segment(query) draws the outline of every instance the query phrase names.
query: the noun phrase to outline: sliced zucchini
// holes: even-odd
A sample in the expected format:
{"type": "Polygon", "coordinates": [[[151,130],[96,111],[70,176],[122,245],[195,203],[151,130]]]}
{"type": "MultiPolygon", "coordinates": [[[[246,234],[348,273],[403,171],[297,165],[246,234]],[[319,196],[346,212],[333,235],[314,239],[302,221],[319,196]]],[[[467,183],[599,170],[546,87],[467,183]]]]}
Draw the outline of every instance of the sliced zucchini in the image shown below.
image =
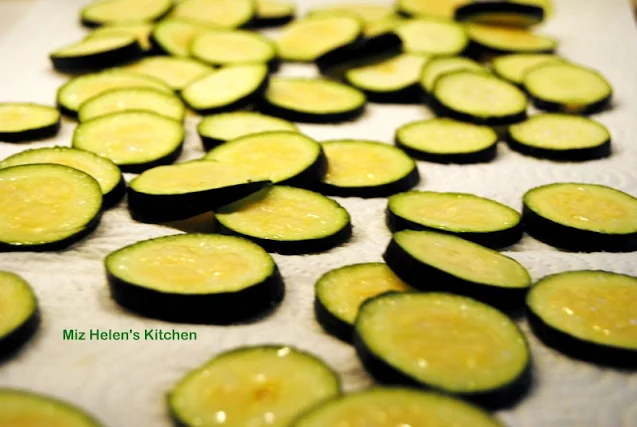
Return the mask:
{"type": "Polygon", "coordinates": [[[466,25],[467,31],[472,45],[470,49],[473,55],[480,58],[487,58],[491,56],[496,55],[515,53],[552,53],[557,47],[558,41],[551,37],[533,33],[527,30],[513,27],[503,27],[472,23],[466,25]]]}
{"type": "Polygon", "coordinates": [[[491,248],[498,249],[512,245],[519,241],[522,237],[521,215],[511,208],[496,201],[465,193],[453,193],[412,191],[394,195],[389,198],[386,214],[388,227],[393,232],[405,230],[428,230],[449,233],[491,248]]]}
{"type": "Polygon", "coordinates": [[[326,251],[348,240],[351,235],[350,217],[347,211],[335,201],[314,192],[298,188],[283,186],[273,186],[238,202],[219,209],[216,218],[222,231],[245,237],[256,242],[269,251],[285,254],[300,254],[326,251]]]}
{"type": "Polygon", "coordinates": [[[402,281],[383,263],[364,263],[345,266],[328,272],[321,276],[315,285],[315,311],[316,319],[325,331],[346,342],[351,342],[353,338],[353,325],[361,305],[369,298],[388,292],[402,292],[413,290],[402,281]]]}
{"type": "Polygon", "coordinates": [[[333,81],[320,78],[316,79],[295,77],[272,77],[260,106],[261,112],[293,121],[322,123],[339,122],[353,120],[363,114],[366,102],[366,98],[363,92],[349,86],[333,81]]]}
{"type": "Polygon", "coordinates": [[[287,346],[262,346],[236,349],[219,355],[181,380],[170,392],[168,398],[171,414],[178,424],[186,427],[223,425],[229,427],[267,425],[273,427],[285,427],[302,412],[329,398],[340,395],[340,382],[335,372],[321,360],[310,354],[287,346]]]}
{"type": "Polygon", "coordinates": [[[323,6],[311,10],[309,14],[313,16],[322,15],[346,15],[353,16],[365,23],[371,22],[396,16],[394,8],[388,5],[359,3],[339,3],[339,4],[323,6]]]}
{"type": "Polygon", "coordinates": [[[525,229],[531,236],[550,245],[570,251],[591,252],[601,251],[610,252],[629,252],[637,250],[637,198],[616,189],[600,185],[580,183],[556,183],[531,189],[524,196],[523,221],[525,229]]]}
{"type": "Polygon", "coordinates": [[[364,37],[372,37],[388,32],[393,32],[399,25],[404,24],[407,19],[400,16],[393,16],[395,17],[384,18],[376,21],[372,21],[368,22],[364,25],[363,32],[364,37]]]}
{"type": "Polygon", "coordinates": [[[96,228],[101,217],[102,207],[102,191],[97,181],[87,174],[77,169],[55,164],[28,164],[0,169],[0,238],[0,251],[41,251],[62,249],[83,238],[96,228]]]}
{"type": "Polygon", "coordinates": [[[105,209],[113,206],[119,202],[125,194],[126,184],[118,167],[108,159],[87,151],[66,147],[57,146],[26,150],[13,155],[0,162],[0,169],[14,166],[31,164],[52,163],[71,167],[86,173],[94,178],[99,184],[103,194],[103,205],[105,209]]]}
{"type": "Polygon", "coordinates": [[[414,161],[400,149],[380,142],[361,140],[335,140],[322,143],[328,162],[327,172],[320,186],[321,191],[325,194],[343,197],[360,197],[364,198],[385,197],[400,192],[408,190],[418,184],[420,177],[418,170],[414,161]]]}
{"type": "Polygon", "coordinates": [[[463,70],[476,71],[476,72],[487,71],[486,67],[468,58],[460,57],[443,57],[439,58],[434,58],[427,62],[423,69],[420,78],[420,86],[424,89],[426,93],[431,93],[438,78],[444,74],[451,72],[463,70]]]}
{"type": "Polygon", "coordinates": [[[397,6],[399,13],[400,13],[406,16],[423,17],[431,17],[453,19],[456,8],[473,0],[398,0],[397,6]]]}
{"type": "Polygon", "coordinates": [[[78,113],[78,121],[83,122],[99,117],[115,113],[130,111],[148,111],[178,121],[183,121],[185,114],[185,107],[179,98],[173,95],[150,88],[124,88],[107,91],[88,100],[82,104],[78,113]]]}
{"type": "Polygon", "coordinates": [[[257,33],[243,30],[234,30],[230,31],[212,31],[201,34],[194,38],[190,46],[190,55],[199,60],[212,65],[217,66],[252,63],[266,63],[271,67],[275,67],[277,61],[276,54],[276,50],[273,43],[266,37],[257,33]]]}
{"type": "MultiPolygon", "coordinates": [[[[39,323],[38,304],[35,294],[27,282],[21,277],[13,273],[5,271],[0,271],[0,304],[3,308],[3,314],[0,320],[0,357],[5,357],[15,351],[25,343],[34,333],[39,323]]],[[[0,425],[12,425],[10,424],[2,424],[2,402],[0,397],[0,425]]]]}
{"type": "Polygon", "coordinates": [[[49,56],[55,69],[62,72],[77,73],[96,71],[131,62],[138,59],[143,55],[143,51],[138,41],[136,36],[124,34],[107,37],[97,38],[89,38],[63,47],[52,52],[49,56]]]}
{"type": "Polygon", "coordinates": [[[81,11],[81,20],[82,24],[88,27],[94,27],[121,23],[138,22],[148,22],[157,21],[169,13],[173,6],[172,0],[107,0],[92,3],[85,7],[81,11]]]}
{"type": "Polygon", "coordinates": [[[213,68],[207,65],[193,59],[175,56],[153,56],[144,59],[126,67],[127,70],[152,77],[163,82],[175,90],[181,90],[194,81],[213,71],[213,68]]]}
{"type": "Polygon", "coordinates": [[[529,292],[527,302],[529,322],[535,332],[545,343],[574,357],[590,361],[616,365],[635,365],[637,360],[637,327],[634,321],[634,314],[637,310],[637,277],[602,271],[568,271],[543,278],[529,292]]]}
{"type": "Polygon", "coordinates": [[[467,70],[461,70],[442,75],[437,79],[432,94],[432,106],[438,115],[476,124],[490,126],[507,125],[525,120],[527,116],[527,97],[519,88],[507,81],[486,73],[467,70]]]}
{"type": "Polygon", "coordinates": [[[181,123],[146,111],[128,111],[99,117],[80,124],[76,127],[73,137],[73,147],[93,152],[109,159],[119,166],[123,172],[139,173],[156,166],[169,164],[175,161],[181,153],[184,136],[184,130],[181,123]]]}
{"type": "Polygon", "coordinates": [[[176,5],[171,17],[179,20],[180,19],[191,21],[215,28],[236,28],[248,25],[254,17],[256,13],[256,3],[252,0],[185,0],[176,5]]]}
{"type": "Polygon", "coordinates": [[[185,57],[189,56],[190,43],[197,36],[211,29],[200,23],[183,20],[179,20],[171,18],[158,23],[153,30],[151,34],[151,42],[154,48],[158,53],[181,57],[185,57]]]}
{"type": "Polygon", "coordinates": [[[496,158],[498,136],[494,130],[487,126],[482,126],[461,122],[446,118],[436,118],[408,123],[397,129],[394,143],[413,157],[423,160],[439,163],[454,163],[458,164],[488,162],[496,158]]]}
{"type": "Polygon", "coordinates": [[[268,85],[269,74],[268,67],[264,64],[248,64],[246,65],[231,65],[210,73],[186,86],[181,93],[183,99],[188,106],[200,114],[212,114],[246,107],[258,100],[268,85]]]}
{"type": "Polygon", "coordinates": [[[549,63],[534,68],[524,75],[523,85],[536,107],[543,110],[577,114],[589,114],[597,112],[605,108],[610,104],[612,96],[612,87],[602,74],[594,70],[573,64],[563,63],[549,63]]]}
{"type": "Polygon", "coordinates": [[[118,36],[122,34],[135,36],[139,44],[145,53],[152,49],[152,45],[150,41],[150,36],[154,25],[150,23],[116,23],[97,28],[90,33],[85,39],[109,38],[108,37],[118,36]]]}
{"type": "Polygon", "coordinates": [[[524,122],[513,125],[509,128],[507,138],[509,145],[513,150],[536,157],[562,161],[584,161],[608,157],[611,152],[611,137],[607,128],[602,124],[587,118],[564,114],[541,114],[532,117],[524,122]]]}
{"type": "Polygon", "coordinates": [[[467,34],[463,27],[459,24],[449,21],[432,18],[420,18],[420,19],[408,21],[404,24],[397,27],[395,31],[402,39],[405,52],[409,53],[425,55],[456,55],[461,53],[467,48],[469,41],[467,34]]]}
{"type": "Polygon", "coordinates": [[[362,305],[355,323],[355,347],[365,369],[380,382],[385,383],[413,385],[435,389],[465,397],[487,406],[496,407],[515,400],[528,387],[530,358],[529,350],[524,336],[514,322],[501,312],[487,305],[466,297],[439,293],[391,293],[372,298],[362,305]]]}
{"type": "Polygon", "coordinates": [[[211,150],[204,158],[227,164],[245,171],[254,180],[268,180],[276,184],[287,185],[305,188],[315,187],[323,178],[327,169],[327,161],[321,145],[312,139],[298,132],[284,131],[272,131],[243,136],[221,145],[211,150]]]}
{"type": "Polygon", "coordinates": [[[492,65],[493,72],[500,77],[505,79],[517,85],[522,85],[525,74],[530,70],[540,65],[551,63],[560,63],[564,61],[563,59],[551,54],[512,54],[497,57],[493,60],[492,65]]]}
{"type": "Polygon", "coordinates": [[[395,233],[383,256],[387,264],[398,276],[413,287],[420,289],[455,293],[468,296],[503,309],[511,310],[518,309],[523,303],[526,292],[531,284],[531,278],[527,270],[517,261],[496,251],[451,234],[431,231],[406,230],[395,233]]]}
{"type": "Polygon", "coordinates": [[[60,124],[60,113],[56,108],[48,106],[28,103],[0,103],[0,141],[7,142],[20,142],[31,141],[53,137],[59,132],[60,124]]]}
{"type": "Polygon", "coordinates": [[[205,117],[199,123],[197,129],[205,150],[209,150],[221,144],[234,139],[253,134],[274,131],[288,131],[293,132],[298,131],[297,126],[292,123],[282,119],[250,111],[234,111],[236,112],[222,113],[205,117]]]}
{"type": "Polygon", "coordinates": [[[117,303],[125,308],[149,317],[177,322],[225,324],[254,318],[271,310],[283,299],[284,285],[277,266],[270,255],[257,245],[242,238],[212,234],[181,234],[142,241],[118,250],[105,257],[105,265],[111,294],[117,303]]]}
{"type": "Polygon", "coordinates": [[[470,22],[489,25],[510,27],[527,28],[541,23],[544,19],[544,10],[541,6],[518,2],[509,0],[505,1],[492,0],[490,1],[482,1],[465,4],[457,8],[454,16],[457,21],[466,22],[470,22]]]}
{"type": "Polygon", "coordinates": [[[274,27],[284,25],[288,23],[294,19],[296,12],[296,7],[293,2],[286,0],[256,0],[256,15],[251,23],[251,27],[256,28],[274,27]]]}

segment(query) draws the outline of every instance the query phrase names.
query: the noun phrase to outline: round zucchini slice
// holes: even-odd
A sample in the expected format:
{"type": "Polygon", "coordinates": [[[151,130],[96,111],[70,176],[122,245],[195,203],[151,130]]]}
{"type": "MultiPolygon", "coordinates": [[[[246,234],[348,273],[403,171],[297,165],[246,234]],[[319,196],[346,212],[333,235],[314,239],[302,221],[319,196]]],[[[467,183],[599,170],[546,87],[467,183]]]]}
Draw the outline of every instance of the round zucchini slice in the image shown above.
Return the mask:
{"type": "Polygon", "coordinates": [[[495,131],[490,127],[461,122],[446,118],[436,118],[408,123],[397,129],[395,139],[395,144],[415,158],[437,163],[454,163],[458,164],[488,162],[494,159],[497,154],[497,145],[498,137],[495,131]]]}
{"type": "Polygon", "coordinates": [[[151,56],[143,59],[134,64],[127,66],[127,70],[154,78],[163,82],[174,90],[181,90],[194,81],[215,70],[207,65],[193,59],[175,56],[151,56]]]}
{"type": "Polygon", "coordinates": [[[280,131],[274,131],[249,135],[230,141],[211,150],[203,159],[216,161],[244,171],[254,180],[267,180],[277,184],[306,188],[315,187],[325,175],[327,167],[327,162],[321,145],[312,139],[298,132],[280,131]]]}
{"type": "Polygon", "coordinates": [[[430,388],[468,398],[487,406],[495,407],[509,403],[519,397],[528,385],[530,373],[530,356],[525,337],[513,321],[501,312],[487,305],[466,297],[439,293],[391,293],[372,298],[362,305],[355,323],[355,348],[366,370],[381,383],[413,385],[430,388]]]}
{"type": "Polygon", "coordinates": [[[541,23],[544,19],[544,10],[541,6],[513,1],[494,1],[492,0],[469,3],[458,7],[455,12],[455,20],[462,22],[470,22],[489,25],[509,27],[527,28],[541,23]]]}
{"type": "Polygon", "coordinates": [[[480,72],[487,72],[488,70],[482,65],[468,58],[460,57],[442,57],[440,58],[434,58],[425,65],[420,76],[420,86],[428,93],[432,92],[437,79],[444,74],[455,71],[466,70],[480,72]]]}
{"type": "Polygon", "coordinates": [[[197,129],[205,150],[209,150],[228,141],[245,136],[264,132],[279,131],[287,131],[294,132],[298,131],[297,126],[292,123],[282,119],[250,111],[236,111],[234,112],[222,113],[205,117],[199,123],[197,129]]]}
{"type": "Polygon", "coordinates": [[[636,365],[637,357],[637,326],[634,321],[634,314],[637,309],[637,277],[602,271],[570,271],[549,276],[541,280],[532,288],[527,297],[528,317],[533,330],[545,343],[573,357],[589,361],[614,365],[636,365]]]}
{"type": "Polygon", "coordinates": [[[448,233],[493,249],[499,249],[513,245],[521,239],[523,233],[520,214],[513,209],[496,201],[465,193],[450,193],[413,191],[392,196],[389,200],[387,210],[387,221],[390,231],[395,232],[406,230],[428,230],[448,233]]]}
{"type": "Polygon", "coordinates": [[[231,31],[212,31],[201,34],[192,41],[190,48],[190,55],[203,62],[216,66],[221,66],[251,63],[266,63],[273,68],[276,66],[276,51],[273,43],[264,36],[254,32],[237,30],[231,31]]]}
{"type": "Polygon", "coordinates": [[[59,132],[60,124],[60,113],[56,108],[48,106],[28,103],[0,103],[0,141],[7,142],[21,142],[38,140],[53,137],[59,132]]]}
{"type": "MultiPolygon", "coordinates": [[[[35,294],[27,282],[19,276],[13,273],[5,271],[0,271],[0,304],[3,308],[3,315],[0,321],[0,357],[5,357],[15,351],[25,343],[34,333],[39,323],[38,303],[35,294]]],[[[2,410],[0,409],[0,425],[12,425],[10,424],[2,424],[2,410]]],[[[3,407],[0,399],[0,408],[3,407]]]]}
{"type": "Polygon", "coordinates": [[[93,152],[111,160],[124,172],[139,173],[156,166],[173,163],[180,155],[182,148],[184,136],[184,129],[180,122],[160,116],[151,112],[139,111],[129,111],[102,116],[82,123],[76,127],[73,137],[73,147],[93,152]]]}
{"type": "Polygon", "coordinates": [[[33,393],[22,390],[6,388],[0,388],[0,425],[7,426],[20,426],[27,422],[29,426],[54,426],[77,427],[104,427],[101,423],[82,410],[67,403],[48,396],[33,393]]]}
{"type": "Polygon", "coordinates": [[[494,59],[492,63],[493,72],[500,77],[513,83],[520,86],[522,85],[524,77],[528,71],[540,65],[551,63],[563,63],[563,59],[551,54],[513,54],[500,56],[494,59]]]}
{"type": "Polygon", "coordinates": [[[421,17],[431,17],[438,18],[453,19],[456,9],[462,5],[470,2],[473,0],[398,0],[397,6],[399,13],[400,13],[406,16],[421,17]]]}
{"type": "Polygon", "coordinates": [[[325,194],[344,197],[360,197],[364,198],[385,197],[400,192],[408,190],[418,184],[420,177],[418,170],[414,161],[400,149],[380,142],[361,140],[335,140],[322,143],[328,162],[327,172],[321,184],[321,191],[325,194]]]}
{"type": "Polygon", "coordinates": [[[534,68],[525,74],[523,81],[524,88],[528,93],[536,107],[543,110],[577,114],[591,114],[599,111],[609,106],[612,96],[612,88],[609,82],[597,71],[577,65],[565,63],[549,63],[534,68]]]}
{"type": "Polygon", "coordinates": [[[531,236],[545,243],[564,250],[584,252],[629,252],[637,250],[637,198],[616,189],[601,185],[581,183],[556,183],[531,189],[524,196],[523,221],[525,229],[531,236]]]}
{"type": "Polygon", "coordinates": [[[485,427],[505,427],[502,423],[481,409],[458,399],[441,394],[416,390],[408,388],[388,387],[376,387],[330,400],[318,405],[298,418],[290,427],[316,427],[353,425],[357,422],[366,427],[411,426],[439,426],[443,427],[460,426],[485,427]]]}
{"type": "Polygon", "coordinates": [[[602,124],[587,118],[564,114],[554,114],[536,115],[524,122],[513,125],[509,128],[507,138],[509,145],[513,150],[536,157],[560,161],[584,161],[608,157],[611,153],[611,137],[607,128],[602,124]]]}
{"type": "Polygon", "coordinates": [[[314,192],[298,188],[283,186],[274,186],[220,209],[215,214],[222,231],[251,239],[269,251],[284,254],[296,254],[315,253],[328,250],[348,240],[351,235],[351,225],[349,213],[335,201],[314,192]]]}
{"type": "Polygon", "coordinates": [[[270,81],[260,108],[262,112],[292,121],[315,123],[332,123],[353,120],[363,114],[365,108],[366,100],[364,93],[359,90],[337,82],[325,79],[273,77],[270,81]]]}
{"type": "Polygon", "coordinates": [[[158,53],[180,57],[185,57],[189,56],[189,50],[192,40],[199,35],[211,29],[200,23],[194,22],[187,20],[178,20],[173,18],[164,20],[156,25],[151,34],[151,42],[154,48],[158,53]]]}
{"type": "Polygon", "coordinates": [[[288,23],[294,19],[296,12],[296,7],[293,2],[286,0],[256,0],[256,16],[251,23],[251,28],[262,28],[282,26],[288,23]]]}
{"type": "Polygon", "coordinates": [[[103,194],[103,205],[104,209],[110,208],[119,202],[125,194],[126,184],[119,168],[110,160],[87,151],[66,147],[57,146],[26,150],[15,154],[0,162],[0,169],[14,166],[32,164],[57,164],[71,167],[86,173],[94,178],[99,184],[103,194]]]}
{"type": "Polygon", "coordinates": [[[416,20],[408,21],[404,24],[397,27],[395,31],[402,39],[405,52],[409,53],[425,55],[457,55],[464,51],[468,45],[469,39],[466,32],[463,27],[459,24],[449,21],[430,18],[428,19],[422,18],[416,20]]]}
{"type": "Polygon", "coordinates": [[[236,28],[248,25],[254,17],[256,13],[256,3],[252,0],[184,0],[175,6],[171,17],[177,19],[182,19],[187,21],[191,21],[214,28],[236,28]]]}
{"type": "Polygon", "coordinates": [[[150,22],[159,20],[169,13],[173,6],[172,0],[111,0],[94,2],[83,8],[81,12],[81,20],[82,24],[88,27],[95,27],[120,23],[139,22],[150,22]]]}
{"type": "Polygon", "coordinates": [[[492,126],[507,125],[522,121],[527,118],[527,97],[519,88],[507,81],[486,73],[464,70],[445,74],[438,79],[433,90],[432,106],[438,115],[480,125],[492,126]]]}
{"type": "Polygon", "coordinates": [[[142,241],[115,251],[106,257],[105,264],[111,294],[116,302],[127,309],[149,317],[178,322],[213,324],[224,324],[247,320],[262,315],[271,310],[283,299],[284,285],[277,266],[270,255],[254,243],[237,237],[208,234],[182,234],[142,241]]]}
{"type": "Polygon", "coordinates": [[[531,279],[527,270],[517,261],[496,251],[447,233],[424,231],[405,230],[395,233],[383,256],[387,264],[398,277],[417,289],[449,292],[468,296],[508,311],[515,311],[523,305],[525,295],[531,284],[531,279]]]}
{"type": "Polygon", "coordinates": [[[138,41],[136,36],[124,34],[109,37],[95,38],[89,38],[58,49],[52,52],[49,56],[55,69],[62,72],[77,73],[96,71],[131,62],[138,59],[143,55],[143,51],[138,41]]]}
{"type": "Polygon", "coordinates": [[[170,391],[168,398],[171,414],[179,425],[190,427],[204,427],[222,425],[229,427],[264,425],[275,427],[285,427],[301,413],[327,399],[340,395],[340,382],[335,372],[321,360],[312,355],[287,346],[262,346],[241,348],[220,354],[200,368],[191,372],[170,391]]]}
{"type": "Polygon", "coordinates": [[[53,164],[31,164],[0,169],[0,201],[0,251],[41,251],[62,249],[83,238],[96,228],[101,217],[102,207],[102,191],[97,181],[87,174],[79,170],[65,166],[53,164]]]}
{"type": "Polygon", "coordinates": [[[471,23],[466,26],[472,45],[470,49],[474,55],[482,58],[496,55],[516,53],[551,53],[557,48],[558,42],[556,39],[543,35],[533,33],[527,30],[519,28],[496,26],[471,23]]]}
{"type": "Polygon", "coordinates": [[[130,35],[135,37],[144,52],[148,52],[152,49],[152,45],[150,41],[150,35],[154,25],[151,23],[115,23],[100,27],[94,30],[87,35],[86,39],[90,39],[105,38],[122,35],[130,35]]]}
{"type": "Polygon", "coordinates": [[[346,342],[352,342],[353,336],[353,326],[360,307],[367,299],[388,292],[405,292],[413,289],[401,281],[384,263],[364,263],[345,266],[328,272],[321,276],[315,285],[315,311],[316,319],[325,331],[346,342]]]}

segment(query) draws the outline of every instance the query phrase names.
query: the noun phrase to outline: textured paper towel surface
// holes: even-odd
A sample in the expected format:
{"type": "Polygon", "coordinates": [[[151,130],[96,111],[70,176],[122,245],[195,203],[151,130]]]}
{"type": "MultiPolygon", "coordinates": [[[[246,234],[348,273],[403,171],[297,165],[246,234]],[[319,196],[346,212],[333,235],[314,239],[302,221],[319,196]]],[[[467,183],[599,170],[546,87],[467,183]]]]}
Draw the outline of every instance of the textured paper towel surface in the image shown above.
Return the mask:
{"type": "MultiPolygon", "coordinates": [[[[168,323],[144,319],[119,309],[110,299],[101,262],[109,252],[139,240],[179,232],[168,228],[133,223],[123,205],[106,213],[98,230],[85,241],[59,253],[0,254],[0,268],[22,274],[36,289],[43,315],[43,324],[31,343],[15,358],[0,365],[0,386],[17,386],[47,393],[72,401],[98,416],[108,427],[170,426],[165,405],[165,394],[179,378],[220,351],[242,345],[264,343],[288,343],[319,355],[340,373],[347,391],[371,385],[371,381],[359,364],[351,347],[324,334],[312,317],[313,284],[320,275],[330,269],[355,262],[379,261],[390,236],[383,223],[384,200],[338,199],[351,212],[355,229],[351,243],[323,254],[300,257],[275,256],[287,283],[286,299],[275,313],[259,323],[230,327],[180,325],[175,329],[198,332],[199,340],[191,342],[96,341],[72,342],[62,340],[63,328],[97,328],[123,331],[173,327],[168,323]]],[[[612,158],[581,164],[558,164],[517,155],[501,144],[498,158],[493,163],[476,166],[446,166],[419,162],[423,190],[468,192],[490,197],[519,209],[523,192],[535,186],[552,182],[573,181],[605,184],[637,195],[637,36],[628,0],[557,0],[556,17],[541,30],[561,40],[560,53],[573,60],[600,69],[616,89],[614,110],[596,116],[613,133],[614,151],[612,158]]],[[[543,346],[529,334],[534,360],[535,384],[530,395],[514,409],[499,414],[511,427],[562,426],[593,427],[637,426],[637,376],[570,360],[543,346]]],[[[67,79],[51,71],[46,52],[82,37],[77,12],[85,0],[39,0],[26,17],[0,40],[0,101],[29,101],[53,104],[57,88],[67,79]]],[[[637,254],[575,254],[559,252],[528,237],[507,252],[526,266],[536,280],[550,273],[578,269],[600,269],[637,275],[637,254]]],[[[425,107],[370,105],[364,117],[353,123],[341,125],[301,125],[302,130],[316,139],[357,138],[374,139],[391,143],[395,129],[403,123],[432,116],[425,107]]],[[[0,143],[0,159],[23,149],[51,145],[70,145],[74,124],[65,120],[59,137],[46,142],[18,145],[0,143]]],[[[188,119],[186,149],[181,161],[203,155],[195,132],[196,118],[188,119]]],[[[286,66],[281,73],[291,75],[314,75],[312,67],[286,66]]],[[[300,11],[326,2],[301,0],[300,11]]]]}

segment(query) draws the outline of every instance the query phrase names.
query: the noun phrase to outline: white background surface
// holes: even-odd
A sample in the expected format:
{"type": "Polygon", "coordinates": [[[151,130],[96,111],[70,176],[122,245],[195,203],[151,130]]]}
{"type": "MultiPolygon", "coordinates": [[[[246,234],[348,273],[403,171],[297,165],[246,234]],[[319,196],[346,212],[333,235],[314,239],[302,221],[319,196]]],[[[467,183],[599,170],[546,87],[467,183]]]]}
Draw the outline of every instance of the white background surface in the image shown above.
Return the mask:
{"type": "MultiPolygon", "coordinates": [[[[109,252],[136,241],[177,232],[168,228],[133,223],[123,205],[106,213],[98,230],[88,239],[60,253],[0,253],[0,268],[21,274],[35,287],[44,320],[35,337],[19,355],[0,366],[0,386],[15,386],[48,393],[79,404],[111,427],[169,427],[164,394],[187,372],[223,350],[246,344],[281,343],[293,345],[319,355],[340,373],[346,390],[358,389],[372,383],[357,361],[353,348],[323,333],[314,320],[312,310],[313,284],[320,275],[329,269],[356,262],[379,261],[390,236],[384,225],[384,200],[338,199],[351,212],[355,229],[353,242],[324,254],[300,257],[275,256],[286,281],[288,295],[276,313],[256,324],[228,327],[178,325],[177,330],[198,332],[199,340],[194,342],[70,342],[61,340],[63,328],[89,329],[140,330],[147,328],[173,328],[169,323],[145,319],[123,311],[109,297],[101,261],[109,252]]],[[[552,182],[573,181],[607,184],[637,196],[637,37],[629,0],[556,0],[556,16],[541,31],[559,38],[561,55],[602,71],[615,88],[615,109],[596,116],[613,134],[614,152],[612,158],[581,164],[561,164],[537,160],[514,153],[501,144],[498,158],[492,164],[467,166],[447,166],[418,162],[423,179],[419,188],[440,191],[462,191],[490,197],[519,209],[523,192],[535,186],[552,182]]],[[[511,426],[637,427],[637,375],[606,369],[568,359],[542,345],[529,335],[535,364],[533,393],[515,408],[498,415],[511,426]]],[[[0,101],[54,102],[56,90],[67,78],[52,71],[46,53],[81,37],[86,31],[79,26],[78,11],[84,0],[38,0],[24,17],[0,37],[0,101]]],[[[637,254],[576,254],[559,252],[528,237],[507,252],[526,266],[536,280],[550,273],[578,269],[600,269],[637,275],[637,254]]],[[[426,107],[370,105],[366,114],[357,122],[341,125],[301,125],[302,130],[316,139],[363,138],[391,142],[396,128],[407,122],[432,116],[426,107]]],[[[74,124],[66,120],[56,140],[19,145],[0,143],[0,159],[23,149],[51,145],[70,145],[74,124]]],[[[194,128],[198,119],[190,117],[185,152],[180,161],[203,155],[194,128]]],[[[286,66],[281,73],[313,75],[312,67],[286,66]]],[[[301,11],[326,1],[302,0],[301,11]]],[[[7,10],[0,1],[0,17],[7,10]]]]}

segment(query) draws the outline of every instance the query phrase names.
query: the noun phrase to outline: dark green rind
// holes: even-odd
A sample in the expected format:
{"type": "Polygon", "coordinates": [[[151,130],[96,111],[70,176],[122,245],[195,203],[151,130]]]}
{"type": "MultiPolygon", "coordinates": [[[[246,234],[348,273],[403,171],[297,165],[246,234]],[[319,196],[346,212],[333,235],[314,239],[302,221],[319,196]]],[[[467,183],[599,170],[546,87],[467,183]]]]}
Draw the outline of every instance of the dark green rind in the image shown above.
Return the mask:
{"type": "Polygon", "coordinates": [[[353,344],[353,338],[354,330],[353,325],[346,322],[332,314],[317,296],[314,301],[314,312],[317,321],[324,331],[340,340],[349,344],[353,344]]]}
{"type": "Polygon", "coordinates": [[[484,149],[478,151],[461,153],[433,153],[415,149],[411,147],[404,145],[397,136],[395,140],[395,145],[400,148],[412,157],[421,160],[435,163],[446,164],[465,164],[486,163],[494,160],[497,156],[497,140],[490,146],[484,149]]]}
{"type": "Polygon", "coordinates": [[[250,107],[261,99],[262,99],[269,83],[269,74],[263,80],[254,90],[254,91],[228,104],[209,108],[197,108],[189,104],[187,100],[182,96],[185,103],[190,108],[197,113],[201,115],[207,115],[233,111],[243,109],[250,107]]]}
{"type": "Polygon", "coordinates": [[[245,27],[251,29],[264,29],[283,26],[287,24],[295,19],[295,15],[293,12],[292,14],[286,15],[274,18],[266,18],[257,16],[245,27]]]}
{"type": "Polygon", "coordinates": [[[489,61],[496,56],[521,53],[527,54],[554,54],[557,48],[557,45],[547,48],[528,50],[509,49],[492,47],[481,43],[471,38],[468,47],[466,50],[465,55],[480,62],[489,61]]]}
{"type": "Polygon", "coordinates": [[[327,171],[328,165],[327,159],[322,149],[319,154],[319,155],[315,161],[304,170],[298,174],[276,184],[308,189],[315,189],[320,183],[327,171]]]}
{"type": "Polygon", "coordinates": [[[544,100],[535,96],[525,88],[530,100],[536,108],[549,112],[558,112],[570,114],[574,114],[589,115],[603,111],[612,107],[611,103],[612,99],[612,92],[608,94],[608,96],[592,104],[584,104],[576,108],[563,104],[555,102],[544,100]]]}
{"type": "Polygon", "coordinates": [[[36,306],[34,311],[30,315],[23,323],[5,335],[0,337],[0,363],[5,360],[8,359],[20,351],[26,343],[35,333],[39,326],[41,319],[40,309],[36,306]]]}
{"type": "Polygon", "coordinates": [[[169,165],[173,163],[178,159],[182,152],[183,148],[183,139],[174,151],[161,158],[148,162],[126,164],[118,165],[118,166],[122,172],[139,174],[147,170],[158,166],[169,165]]]}
{"type": "Polygon", "coordinates": [[[463,22],[470,21],[477,16],[493,13],[506,14],[522,16],[530,22],[529,26],[541,23],[544,19],[545,13],[543,8],[529,4],[518,3],[510,1],[490,1],[488,2],[477,2],[465,4],[458,7],[455,11],[454,20],[463,22]]]}
{"type": "Polygon", "coordinates": [[[0,142],[17,143],[35,141],[41,140],[53,137],[58,134],[60,127],[60,117],[55,123],[54,123],[41,127],[18,132],[0,132],[0,142]]]}
{"type": "Polygon", "coordinates": [[[352,121],[361,116],[365,110],[365,103],[349,110],[335,113],[314,113],[298,111],[277,105],[269,102],[264,95],[257,109],[263,113],[295,122],[314,123],[323,123],[325,124],[352,121]]]}
{"type": "Polygon", "coordinates": [[[66,73],[79,74],[90,72],[94,72],[113,67],[127,64],[135,61],[141,58],[145,53],[136,39],[132,39],[131,43],[109,51],[79,56],[67,57],[61,57],[51,54],[49,57],[54,68],[58,71],[66,73]]]}
{"type": "Polygon", "coordinates": [[[601,144],[593,147],[567,149],[562,150],[533,146],[525,144],[514,137],[509,128],[506,135],[506,142],[511,149],[519,153],[542,159],[546,159],[555,161],[572,162],[580,162],[605,158],[611,156],[611,139],[609,138],[601,144]]]}
{"type": "Polygon", "coordinates": [[[430,103],[432,108],[436,114],[441,117],[448,117],[456,120],[479,125],[494,126],[500,126],[513,124],[523,121],[527,118],[527,114],[526,110],[517,113],[504,116],[492,117],[481,117],[458,111],[445,105],[436,96],[430,96],[430,103]]]}
{"type": "Polygon", "coordinates": [[[117,184],[112,190],[107,193],[103,195],[103,209],[106,210],[111,208],[118,204],[122,200],[126,194],[126,183],[122,175],[120,179],[117,184]]]}
{"type": "Polygon", "coordinates": [[[370,102],[385,104],[421,104],[423,96],[422,90],[419,84],[415,83],[393,91],[374,91],[358,87],[352,84],[355,87],[364,92],[370,102]]]}
{"type": "Polygon", "coordinates": [[[374,186],[344,187],[322,182],[318,188],[321,193],[332,196],[345,197],[376,198],[387,197],[402,192],[410,190],[418,184],[420,180],[420,175],[417,167],[415,166],[404,176],[396,181],[374,186]]]}

